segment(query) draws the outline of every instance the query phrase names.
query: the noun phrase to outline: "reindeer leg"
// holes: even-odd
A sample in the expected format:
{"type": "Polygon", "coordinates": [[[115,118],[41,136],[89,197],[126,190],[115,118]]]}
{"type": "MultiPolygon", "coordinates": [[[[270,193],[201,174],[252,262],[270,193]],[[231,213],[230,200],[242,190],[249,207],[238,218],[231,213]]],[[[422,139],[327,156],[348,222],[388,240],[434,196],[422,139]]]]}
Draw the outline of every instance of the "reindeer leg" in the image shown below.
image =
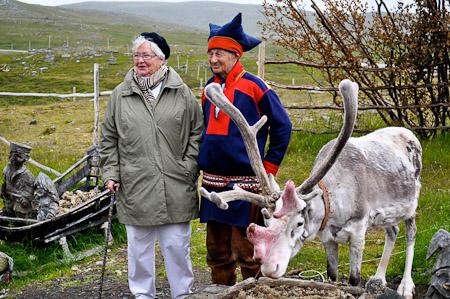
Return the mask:
{"type": "Polygon", "coordinates": [[[327,274],[329,278],[333,281],[337,281],[338,271],[338,258],[339,256],[338,243],[334,242],[327,242],[322,244],[325,250],[327,259],[327,274]]]}
{"type": "Polygon", "coordinates": [[[374,293],[372,294],[378,293],[380,289],[384,289],[386,285],[386,281],[385,276],[390,257],[395,244],[395,243],[399,230],[398,226],[394,225],[385,229],[385,244],[383,250],[382,256],[378,266],[376,274],[367,282],[366,287],[368,293],[374,293]]]}
{"type": "Polygon", "coordinates": [[[365,229],[362,229],[363,226],[360,226],[359,230],[353,232],[350,238],[349,243],[349,247],[350,255],[349,253],[350,265],[350,276],[349,281],[351,285],[356,286],[360,285],[361,279],[361,266],[363,254],[365,243],[365,229]]]}
{"type": "Polygon", "coordinates": [[[405,220],[406,240],[406,254],[405,267],[404,271],[403,278],[397,290],[398,293],[408,299],[413,297],[414,289],[415,286],[413,282],[411,274],[412,270],[412,266],[414,253],[415,238],[417,229],[415,224],[415,220],[414,216],[405,220]]]}
{"type": "Polygon", "coordinates": [[[381,259],[377,269],[377,271],[373,279],[381,279],[381,280],[384,286],[386,282],[385,276],[390,257],[392,253],[399,230],[398,226],[396,225],[385,229],[385,243],[381,259]]]}

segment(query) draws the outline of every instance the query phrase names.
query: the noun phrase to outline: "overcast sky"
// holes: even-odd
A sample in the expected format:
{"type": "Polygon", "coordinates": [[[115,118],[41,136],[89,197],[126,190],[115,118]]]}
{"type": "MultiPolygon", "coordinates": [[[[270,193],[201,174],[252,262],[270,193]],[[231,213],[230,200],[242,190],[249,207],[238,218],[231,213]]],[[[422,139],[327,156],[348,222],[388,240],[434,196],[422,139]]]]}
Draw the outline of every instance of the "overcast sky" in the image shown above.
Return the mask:
{"type": "MultiPolygon", "coordinates": [[[[93,1],[99,1],[120,2],[133,2],[137,1],[144,2],[154,1],[161,2],[175,2],[198,1],[219,1],[217,0],[18,0],[21,2],[32,4],[36,4],[48,6],[55,6],[82,2],[93,1]]],[[[263,0],[220,0],[220,2],[236,3],[245,4],[262,4],[263,0]]],[[[391,9],[397,2],[397,0],[385,0],[385,1],[391,9]]],[[[373,6],[375,2],[374,0],[364,0],[369,3],[369,7],[373,6]]],[[[311,7],[309,0],[304,0],[307,9],[311,7]]],[[[403,0],[404,3],[410,3],[414,0],[403,0]]],[[[317,0],[316,3],[320,8],[321,1],[317,0]]]]}

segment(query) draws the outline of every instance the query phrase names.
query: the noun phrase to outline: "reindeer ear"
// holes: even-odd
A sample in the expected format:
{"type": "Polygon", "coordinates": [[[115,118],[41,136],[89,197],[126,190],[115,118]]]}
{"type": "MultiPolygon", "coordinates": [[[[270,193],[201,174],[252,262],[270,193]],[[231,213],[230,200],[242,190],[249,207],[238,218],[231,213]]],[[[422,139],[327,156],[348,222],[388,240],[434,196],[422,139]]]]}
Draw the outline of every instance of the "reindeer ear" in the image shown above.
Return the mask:
{"type": "Polygon", "coordinates": [[[313,191],[303,195],[301,195],[301,199],[305,201],[307,203],[313,198],[317,196],[322,196],[323,192],[322,189],[318,188],[316,189],[313,190],[313,191]]]}
{"type": "Polygon", "coordinates": [[[306,207],[306,203],[302,200],[299,199],[295,190],[295,184],[291,181],[287,181],[286,186],[282,196],[283,207],[272,215],[276,218],[280,218],[292,211],[297,210],[302,210],[306,207]]]}
{"type": "Polygon", "coordinates": [[[271,174],[268,174],[268,178],[269,184],[273,191],[275,192],[279,192],[281,190],[278,184],[275,179],[273,174],[269,173],[271,174]]]}

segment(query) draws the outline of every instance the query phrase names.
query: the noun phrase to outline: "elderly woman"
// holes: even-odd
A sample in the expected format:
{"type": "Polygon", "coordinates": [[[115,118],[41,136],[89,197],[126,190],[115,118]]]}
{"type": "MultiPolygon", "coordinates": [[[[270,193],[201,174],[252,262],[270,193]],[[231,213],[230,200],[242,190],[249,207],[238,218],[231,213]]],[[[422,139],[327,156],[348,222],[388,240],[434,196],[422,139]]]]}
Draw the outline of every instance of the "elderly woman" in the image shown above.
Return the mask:
{"type": "Polygon", "coordinates": [[[184,298],[190,294],[194,279],[191,265],[189,244],[191,235],[190,221],[199,217],[198,208],[197,180],[198,176],[197,158],[203,127],[202,113],[196,98],[174,69],[167,66],[166,62],[170,54],[170,49],[165,39],[156,33],[143,32],[133,43],[133,54],[134,66],[126,75],[124,81],[115,88],[108,103],[103,117],[99,152],[101,160],[102,179],[111,191],[116,193],[118,220],[126,226],[128,241],[128,274],[130,291],[138,298],[155,298],[156,293],[155,280],[155,241],[157,236],[163,254],[167,275],[171,288],[172,298],[184,298]]]}

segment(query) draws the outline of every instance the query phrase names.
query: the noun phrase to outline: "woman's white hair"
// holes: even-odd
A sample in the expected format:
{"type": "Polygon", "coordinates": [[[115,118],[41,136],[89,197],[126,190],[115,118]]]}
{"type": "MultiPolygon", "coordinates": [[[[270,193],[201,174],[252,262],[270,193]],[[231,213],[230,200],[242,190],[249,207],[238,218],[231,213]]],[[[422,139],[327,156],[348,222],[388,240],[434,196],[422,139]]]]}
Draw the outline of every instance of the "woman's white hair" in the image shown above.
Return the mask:
{"type": "Polygon", "coordinates": [[[165,56],[161,49],[158,47],[156,43],[149,41],[144,37],[144,36],[140,35],[133,41],[132,46],[133,44],[132,48],[133,54],[135,51],[135,50],[143,44],[145,43],[149,43],[153,52],[159,59],[164,61],[165,65],[167,63],[167,59],[165,59],[165,56]]]}

